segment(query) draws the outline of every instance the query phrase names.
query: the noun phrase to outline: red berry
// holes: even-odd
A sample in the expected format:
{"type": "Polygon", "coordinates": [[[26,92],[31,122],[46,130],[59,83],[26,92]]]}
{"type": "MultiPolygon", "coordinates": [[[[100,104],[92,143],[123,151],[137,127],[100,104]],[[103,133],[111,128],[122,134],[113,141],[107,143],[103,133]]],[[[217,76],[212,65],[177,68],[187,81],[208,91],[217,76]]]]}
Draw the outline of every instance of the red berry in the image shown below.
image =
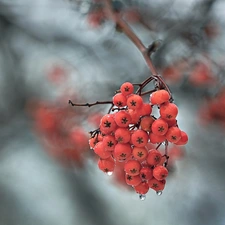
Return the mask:
{"type": "Polygon", "coordinates": [[[150,96],[150,101],[152,105],[159,105],[168,101],[169,101],[170,97],[169,93],[165,90],[160,90],[153,92],[150,96]]]}
{"type": "Polygon", "coordinates": [[[140,173],[141,165],[139,161],[135,160],[130,160],[126,162],[124,166],[124,171],[128,174],[132,176],[135,176],[139,174],[140,173]]]}
{"type": "Polygon", "coordinates": [[[162,104],[160,107],[160,112],[161,118],[168,120],[174,120],[176,117],[178,113],[178,108],[174,103],[170,103],[169,102],[162,104]]]}
{"type": "Polygon", "coordinates": [[[145,131],[141,130],[135,130],[131,136],[131,140],[132,144],[136,146],[137,147],[143,147],[147,144],[148,140],[148,135],[145,131]]]}
{"type": "Polygon", "coordinates": [[[134,187],[135,191],[139,194],[146,194],[149,190],[149,186],[147,182],[143,182],[138,185],[134,187]]]}
{"type": "Polygon", "coordinates": [[[135,176],[132,176],[128,174],[125,175],[125,180],[127,184],[131,186],[135,186],[139,185],[142,181],[142,180],[139,175],[135,176]]]}
{"type": "Polygon", "coordinates": [[[148,181],[149,188],[150,188],[156,191],[162,191],[164,189],[166,182],[166,180],[160,180],[160,181],[154,178],[148,181]]]}
{"type": "Polygon", "coordinates": [[[98,164],[99,169],[102,170],[102,171],[108,173],[106,172],[110,172],[114,171],[115,163],[113,160],[105,159],[99,159],[98,164]]]}
{"type": "Polygon", "coordinates": [[[120,88],[121,93],[125,96],[127,96],[133,93],[134,89],[133,84],[130,83],[130,82],[126,82],[122,84],[120,88]]]}
{"type": "Polygon", "coordinates": [[[133,109],[134,110],[139,109],[141,108],[143,104],[143,100],[141,96],[135,94],[131,94],[133,95],[128,96],[127,101],[127,105],[129,109],[133,109]]]}
{"type": "Polygon", "coordinates": [[[139,113],[143,116],[149,116],[152,112],[152,108],[150,104],[148,103],[143,103],[140,109],[137,110],[141,112],[139,113]]]}
{"type": "Polygon", "coordinates": [[[177,142],[174,144],[179,145],[185,145],[188,141],[188,135],[183,131],[181,131],[181,139],[177,142]]]}
{"type": "Polygon", "coordinates": [[[118,143],[115,147],[114,151],[114,155],[117,160],[121,161],[125,160],[131,155],[132,149],[130,145],[131,144],[122,144],[118,143]]]}
{"type": "Polygon", "coordinates": [[[101,142],[103,141],[99,142],[95,145],[94,150],[94,151],[100,158],[105,159],[109,158],[111,156],[111,152],[109,151],[105,151],[103,142],[101,142]]]}
{"type": "Polygon", "coordinates": [[[142,130],[147,131],[151,131],[151,129],[152,123],[156,120],[151,116],[145,116],[141,118],[141,120],[140,125],[142,130]]]}
{"type": "Polygon", "coordinates": [[[126,111],[122,110],[118,112],[115,115],[115,120],[116,124],[120,127],[128,127],[131,122],[131,117],[129,113],[126,111]]]}
{"type": "Polygon", "coordinates": [[[156,166],[153,170],[153,176],[156,178],[154,179],[161,180],[165,179],[168,175],[168,170],[163,166],[156,166]]]}
{"type": "Polygon", "coordinates": [[[118,107],[122,107],[126,106],[127,99],[123,94],[119,93],[117,94],[113,97],[113,104],[117,106],[118,107]]]}
{"type": "Polygon", "coordinates": [[[109,134],[115,130],[117,126],[113,116],[112,114],[105,114],[107,115],[103,116],[100,122],[100,128],[101,132],[105,134],[109,134]]]}
{"type": "Polygon", "coordinates": [[[99,134],[97,135],[96,136],[89,139],[89,145],[91,149],[94,149],[94,147],[98,142],[103,140],[103,139],[102,135],[99,134]]]}
{"type": "Polygon", "coordinates": [[[181,130],[177,127],[172,127],[170,128],[169,128],[166,134],[165,133],[166,138],[169,142],[174,143],[178,142],[181,138],[181,130]]]}
{"type": "Polygon", "coordinates": [[[107,135],[103,137],[103,144],[106,152],[107,151],[113,151],[115,147],[115,146],[117,143],[117,141],[116,141],[114,136],[112,135],[107,135]]]}
{"type": "Polygon", "coordinates": [[[131,137],[130,131],[126,128],[117,128],[115,132],[115,138],[117,142],[118,140],[118,143],[128,143],[130,140],[130,135],[131,137]]]}
{"type": "Polygon", "coordinates": [[[140,177],[144,180],[149,180],[153,178],[153,170],[148,167],[143,167],[142,169],[141,167],[140,173],[140,177]]]}
{"type": "Polygon", "coordinates": [[[154,166],[160,163],[162,157],[161,153],[157,150],[155,149],[151,149],[153,150],[150,150],[146,160],[147,162],[150,166],[154,166]]]}
{"type": "Polygon", "coordinates": [[[164,120],[160,118],[156,120],[152,123],[151,130],[152,128],[152,133],[156,134],[157,135],[162,135],[166,134],[166,133],[168,129],[168,125],[165,120],[164,120]]]}
{"type": "Polygon", "coordinates": [[[146,148],[144,147],[134,147],[132,153],[132,154],[134,157],[136,159],[140,161],[141,161],[145,160],[148,154],[148,152],[146,148]]]}

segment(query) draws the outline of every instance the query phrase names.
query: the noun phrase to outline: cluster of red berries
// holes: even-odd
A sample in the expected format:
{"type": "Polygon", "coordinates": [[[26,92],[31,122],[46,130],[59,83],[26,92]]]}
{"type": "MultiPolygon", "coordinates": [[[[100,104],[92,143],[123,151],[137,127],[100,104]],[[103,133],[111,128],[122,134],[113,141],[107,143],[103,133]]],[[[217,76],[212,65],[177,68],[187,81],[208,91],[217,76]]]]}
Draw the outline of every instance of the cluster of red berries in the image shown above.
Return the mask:
{"type": "Polygon", "coordinates": [[[219,93],[215,96],[207,100],[200,110],[199,114],[199,118],[201,122],[201,123],[206,124],[212,122],[212,121],[217,123],[225,127],[225,112],[224,114],[225,108],[225,88],[222,88],[219,93]]]}
{"type": "Polygon", "coordinates": [[[127,184],[133,187],[138,194],[144,195],[148,192],[150,188],[159,193],[164,189],[166,181],[165,179],[168,175],[167,164],[168,159],[167,150],[165,151],[165,156],[161,154],[158,148],[163,142],[166,150],[167,148],[169,142],[178,145],[185,145],[188,140],[187,134],[178,127],[176,118],[178,114],[178,109],[176,105],[170,101],[171,99],[170,93],[166,90],[155,90],[150,96],[148,104],[144,102],[141,94],[134,94],[134,85],[126,81],[120,88],[120,92],[114,95],[112,102],[113,106],[110,113],[105,115],[101,119],[99,129],[93,131],[89,141],[89,145],[100,158],[98,162],[99,169],[106,173],[113,173],[116,164],[123,163],[125,180],[127,184]],[[155,105],[158,107],[160,116],[159,119],[152,115],[152,109],[155,105]],[[150,144],[158,144],[158,147],[148,149],[150,144]]]}
{"type": "Polygon", "coordinates": [[[73,165],[82,166],[83,164],[84,156],[87,151],[88,153],[88,136],[85,131],[82,127],[80,123],[81,118],[83,111],[78,109],[74,117],[74,110],[68,107],[62,106],[61,108],[58,103],[43,102],[32,100],[32,102],[27,105],[27,110],[32,116],[34,120],[35,130],[43,145],[45,150],[54,158],[60,161],[64,165],[71,166],[71,162],[73,165]]]}

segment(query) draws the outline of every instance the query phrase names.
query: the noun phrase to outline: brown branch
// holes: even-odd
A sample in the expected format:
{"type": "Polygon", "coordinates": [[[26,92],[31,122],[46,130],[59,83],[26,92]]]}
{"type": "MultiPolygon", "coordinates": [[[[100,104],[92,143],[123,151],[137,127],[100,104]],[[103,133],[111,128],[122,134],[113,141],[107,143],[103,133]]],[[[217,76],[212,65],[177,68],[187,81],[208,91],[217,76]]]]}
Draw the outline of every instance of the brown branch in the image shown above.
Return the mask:
{"type": "Polygon", "coordinates": [[[141,96],[145,96],[143,95],[151,94],[157,90],[154,89],[149,91],[143,92],[139,95],[141,96]]]}
{"type": "Polygon", "coordinates": [[[111,19],[116,23],[116,25],[120,27],[120,28],[126,35],[135,45],[141,53],[145,60],[145,61],[149,68],[153,76],[159,75],[151,60],[150,55],[149,49],[145,47],[145,46],[139,38],[125,21],[121,18],[119,14],[115,13],[114,12],[112,8],[111,0],[104,0],[106,8],[106,11],[111,19]]]}
{"type": "Polygon", "coordinates": [[[81,103],[83,104],[73,103],[70,99],[68,103],[72,105],[73,106],[86,106],[90,107],[95,105],[104,104],[112,104],[112,108],[113,106],[113,102],[111,101],[101,101],[103,102],[97,101],[93,103],[83,103],[85,104],[81,103]]]}
{"type": "Polygon", "coordinates": [[[163,88],[168,91],[171,97],[170,101],[172,102],[173,100],[171,92],[169,88],[163,80],[156,70],[156,69],[152,62],[151,57],[150,57],[152,53],[156,51],[159,46],[160,46],[161,42],[160,40],[154,41],[150,46],[149,44],[148,48],[144,45],[140,39],[126,22],[121,18],[120,14],[113,11],[112,4],[111,0],[103,0],[105,3],[105,8],[106,12],[111,19],[116,23],[116,26],[120,28],[127,37],[131,40],[141,53],[152,75],[142,83],[138,86],[140,86],[136,92],[140,95],[143,88],[154,79],[159,82],[156,83],[156,88],[163,88]],[[157,83],[158,83],[163,86],[161,87],[162,86],[157,87],[157,83]]]}

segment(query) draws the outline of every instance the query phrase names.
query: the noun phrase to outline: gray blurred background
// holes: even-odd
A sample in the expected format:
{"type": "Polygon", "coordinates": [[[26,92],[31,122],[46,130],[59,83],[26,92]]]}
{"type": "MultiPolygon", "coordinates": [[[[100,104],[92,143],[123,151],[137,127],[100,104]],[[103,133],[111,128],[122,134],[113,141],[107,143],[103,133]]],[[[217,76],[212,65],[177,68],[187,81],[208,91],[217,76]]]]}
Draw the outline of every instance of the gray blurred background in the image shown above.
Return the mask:
{"type": "Polygon", "coordinates": [[[166,0],[154,1],[150,0],[114,1],[114,8],[124,13],[124,17],[147,46],[156,40],[161,40],[161,45],[157,52],[153,54],[153,60],[158,70],[163,73],[164,69],[172,65],[180,71],[176,77],[164,75],[174,95],[175,102],[179,107],[178,123],[182,130],[189,134],[189,143],[182,149],[184,157],[173,164],[163,195],[159,196],[150,190],[145,201],[140,201],[137,194],[120,183],[113,176],[108,176],[99,170],[94,156],[85,144],[78,151],[78,159],[61,161],[61,146],[68,148],[68,134],[71,129],[82,128],[83,135],[97,127],[88,122],[88,115],[107,112],[107,106],[96,106],[90,109],[75,109],[68,105],[68,99],[83,102],[93,102],[97,100],[109,100],[124,81],[140,82],[149,76],[149,71],[140,53],[125,35],[115,29],[115,24],[98,14],[102,7],[99,1],[71,0],[0,0],[0,182],[0,225],[120,225],[124,224],[129,225],[145,224],[154,225],[225,225],[225,168],[224,109],[221,105],[225,101],[223,97],[218,107],[220,111],[220,117],[216,113],[209,116],[208,105],[224,87],[225,43],[224,29],[225,7],[225,0],[166,0]],[[193,82],[192,72],[197,62],[204,63],[210,68],[210,75],[200,76],[198,83],[193,82]],[[51,115],[57,113],[58,133],[52,132],[51,122],[45,121],[39,113],[46,110],[51,115]],[[57,148],[60,153],[54,153],[57,148]]]}

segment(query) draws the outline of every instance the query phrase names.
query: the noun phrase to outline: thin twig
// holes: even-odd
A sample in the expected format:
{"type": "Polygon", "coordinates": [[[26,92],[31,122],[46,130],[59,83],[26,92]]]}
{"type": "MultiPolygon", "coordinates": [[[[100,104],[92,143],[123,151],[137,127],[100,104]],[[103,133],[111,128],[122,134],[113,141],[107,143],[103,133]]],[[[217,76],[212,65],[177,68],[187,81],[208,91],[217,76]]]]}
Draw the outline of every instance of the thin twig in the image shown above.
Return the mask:
{"type": "Polygon", "coordinates": [[[90,107],[95,105],[104,104],[112,104],[112,108],[114,106],[112,101],[101,101],[103,102],[97,101],[93,103],[86,103],[82,104],[84,103],[79,104],[77,103],[73,103],[70,99],[68,103],[72,105],[73,106],[86,106],[90,107]]]}
{"type": "Polygon", "coordinates": [[[165,144],[165,152],[164,157],[165,155],[166,159],[164,163],[164,166],[167,167],[169,158],[168,153],[168,142],[166,139],[165,144]]]}

